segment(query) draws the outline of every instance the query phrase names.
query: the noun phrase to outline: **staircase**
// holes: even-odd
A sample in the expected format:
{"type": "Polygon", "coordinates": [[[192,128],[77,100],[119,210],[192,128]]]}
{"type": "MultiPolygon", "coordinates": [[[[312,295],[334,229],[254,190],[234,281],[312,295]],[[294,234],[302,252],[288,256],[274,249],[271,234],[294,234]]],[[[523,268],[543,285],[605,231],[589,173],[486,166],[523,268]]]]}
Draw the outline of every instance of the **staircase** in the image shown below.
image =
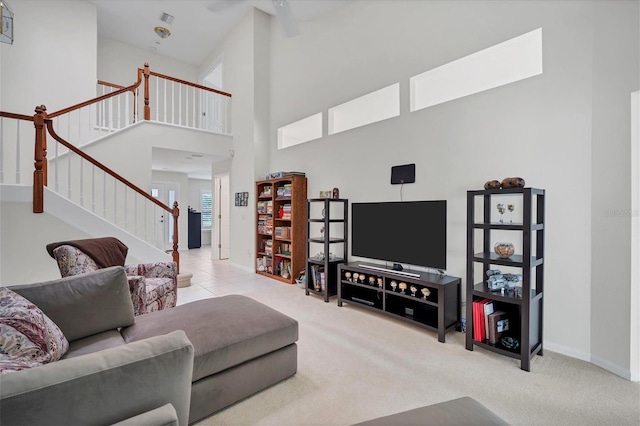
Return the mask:
{"type": "MultiPolygon", "coordinates": [[[[138,70],[138,79],[132,86],[124,87],[98,81],[99,96],[83,103],[48,114],[45,106],[37,107],[33,116],[0,111],[0,202],[5,203],[25,202],[25,189],[31,193],[32,212],[56,217],[62,223],[75,228],[76,233],[91,236],[115,235],[129,246],[132,258],[146,260],[152,252],[156,260],[164,256],[162,240],[165,231],[155,218],[163,214],[173,220],[172,258],[179,266],[178,237],[180,209],[176,201],[171,207],[152,197],[146,189],[151,185],[152,148],[159,147],[229,157],[232,139],[230,133],[230,94],[153,72],[146,66],[138,70]]],[[[12,274],[5,274],[7,253],[15,245],[8,246],[6,242],[19,237],[5,238],[17,232],[2,217],[2,282],[12,274]]],[[[31,230],[51,242],[57,239],[50,236],[59,225],[48,223],[53,229],[42,229],[42,224],[31,230]]],[[[20,221],[31,222],[21,215],[20,221]]],[[[39,244],[33,241],[32,250],[39,244]]]]}

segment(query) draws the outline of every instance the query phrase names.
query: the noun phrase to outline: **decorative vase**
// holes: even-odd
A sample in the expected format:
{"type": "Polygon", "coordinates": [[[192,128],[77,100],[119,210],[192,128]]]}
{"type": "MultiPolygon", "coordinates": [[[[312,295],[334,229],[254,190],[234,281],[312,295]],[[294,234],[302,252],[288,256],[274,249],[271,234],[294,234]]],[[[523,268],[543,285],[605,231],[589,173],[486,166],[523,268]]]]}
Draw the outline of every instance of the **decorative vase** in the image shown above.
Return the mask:
{"type": "Polygon", "coordinates": [[[499,242],[495,244],[494,249],[495,253],[499,255],[499,256],[503,258],[507,258],[511,257],[514,253],[515,249],[513,244],[509,242],[499,242]]]}

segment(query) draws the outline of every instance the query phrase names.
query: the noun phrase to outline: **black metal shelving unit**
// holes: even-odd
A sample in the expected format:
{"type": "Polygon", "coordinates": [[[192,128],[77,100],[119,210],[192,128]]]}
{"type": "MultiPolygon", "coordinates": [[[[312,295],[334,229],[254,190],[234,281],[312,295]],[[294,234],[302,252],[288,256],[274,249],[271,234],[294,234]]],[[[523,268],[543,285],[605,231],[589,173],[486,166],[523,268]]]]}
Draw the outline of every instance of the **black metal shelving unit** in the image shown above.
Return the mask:
{"type": "Polygon", "coordinates": [[[305,295],[314,294],[323,296],[325,302],[329,302],[329,298],[337,294],[337,265],[347,262],[348,254],[348,199],[317,198],[319,199],[307,199],[307,241],[305,295]],[[313,217],[315,210],[311,206],[322,203],[322,218],[313,217]],[[342,247],[342,253],[338,256],[330,258],[331,249],[334,245],[342,247]],[[312,253],[313,246],[320,246],[324,255],[321,259],[316,257],[312,253]],[[324,232],[322,236],[317,229],[311,229],[313,223],[322,224],[324,232]],[[342,227],[342,236],[332,236],[333,232],[337,230],[342,227]],[[321,269],[324,277],[324,284],[318,276],[321,269]],[[342,215],[339,214],[342,209],[342,215]]]}
{"type": "Polygon", "coordinates": [[[503,189],[467,191],[467,264],[466,299],[467,303],[466,316],[466,349],[471,350],[476,346],[510,357],[520,360],[521,370],[530,371],[530,360],[536,355],[543,355],[543,300],[544,278],[544,232],[545,190],[534,188],[511,188],[503,189]],[[484,300],[493,301],[496,308],[505,311],[512,324],[503,337],[512,337],[520,344],[515,348],[504,346],[502,342],[491,343],[486,339],[480,341],[474,339],[474,326],[473,303],[484,300]],[[523,223],[501,223],[491,222],[492,198],[497,196],[517,197],[521,200],[523,223]],[[522,281],[521,290],[491,291],[488,286],[486,272],[496,266],[520,268],[522,272],[522,281]],[[522,234],[522,243],[521,254],[515,254],[507,258],[503,258],[494,253],[491,244],[492,231],[503,231],[518,232],[522,234]],[[478,223],[475,219],[475,206],[477,196],[482,198],[483,221],[478,223]],[[476,230],[481,232],[482,252],[476,252],[475,244],[476,230]],[[482,281],[478,283],[474,272],[477,264],[482,266],[482,281]]]}

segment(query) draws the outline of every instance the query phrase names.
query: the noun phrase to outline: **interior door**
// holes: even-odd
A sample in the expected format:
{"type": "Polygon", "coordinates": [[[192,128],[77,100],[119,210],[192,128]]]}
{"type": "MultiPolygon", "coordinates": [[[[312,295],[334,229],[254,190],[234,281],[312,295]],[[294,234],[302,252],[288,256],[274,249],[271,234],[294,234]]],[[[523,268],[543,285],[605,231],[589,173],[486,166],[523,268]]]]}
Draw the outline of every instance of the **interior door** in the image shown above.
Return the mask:
{"type": "MultiPolygon", "coordinates": [[[[159,207],[154,207],[153,219],[154,223],[152,231],[154,245],[161,250],[165,251],[173,249],[173,244],[174,222],[173,215],[159,207]]],[[[178,183],[172,182],[153,182],[151,188],[151,195],[163,203],[172,208],[175,201],[179,199],[179,195],[180,187],[178,183]]]]}
{"type": "Polygon", "coordinates": [[[229,208],[229,176],[227,175],[221,177],[220,182],[219,224],[220,234],[220,259],[229,259],[229,235],[230,231],[229,208]]]}

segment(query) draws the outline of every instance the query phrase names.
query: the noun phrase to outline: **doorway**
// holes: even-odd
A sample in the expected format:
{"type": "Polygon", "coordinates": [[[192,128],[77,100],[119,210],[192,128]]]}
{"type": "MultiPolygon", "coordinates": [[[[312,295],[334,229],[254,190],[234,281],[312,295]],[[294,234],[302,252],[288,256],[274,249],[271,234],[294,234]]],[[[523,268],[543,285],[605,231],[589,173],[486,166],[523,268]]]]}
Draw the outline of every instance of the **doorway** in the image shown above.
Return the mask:
{"type": "Polygon", "coordinates": [[[215,175],[214,182],[214,229],[212,241],[212,259],[229,259],[230,242],[229,235],[230,220],[229,187],[229,174],[215,175]]]}
{"type": "MultiPolygon", "coordinates": [[[[153,227],[152,231],[154,246],[163,251],[172,250],[173,246],[174,222],[172,214],[159,207],[153,207],[153,227]]],[[[180,185],[174,182],[153,182],[151,185],[150,195],[170,207],[173,207],[174,202],[179,199],[180,185]]]]}

